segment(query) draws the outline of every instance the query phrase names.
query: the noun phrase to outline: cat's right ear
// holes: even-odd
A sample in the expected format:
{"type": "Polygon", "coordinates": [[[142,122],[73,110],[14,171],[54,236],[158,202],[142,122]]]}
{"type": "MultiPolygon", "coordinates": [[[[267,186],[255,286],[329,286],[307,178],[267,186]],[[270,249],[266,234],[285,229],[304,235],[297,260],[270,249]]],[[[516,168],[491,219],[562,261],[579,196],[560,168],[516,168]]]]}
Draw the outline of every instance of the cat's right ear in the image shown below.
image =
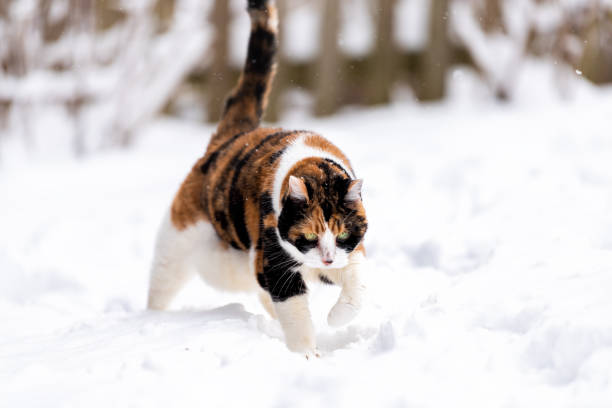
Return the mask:
{"type": "Polygon", "coordinates": [[[303,180],[297,177],[290,175],[289,180],[288,193],[291,198],[298,201],[303,201],[307,202],[309,198],[308,199],[308,194],[307,189],[303,180]]]}
{"type": "Polygon", "coordinates": [[[362,178],[357,180],[355,180],[351,181],[347,192],[345,196],[345,202],[349,203],[356,202],[361,200],[361,193],[363,182],[362,178]]]}

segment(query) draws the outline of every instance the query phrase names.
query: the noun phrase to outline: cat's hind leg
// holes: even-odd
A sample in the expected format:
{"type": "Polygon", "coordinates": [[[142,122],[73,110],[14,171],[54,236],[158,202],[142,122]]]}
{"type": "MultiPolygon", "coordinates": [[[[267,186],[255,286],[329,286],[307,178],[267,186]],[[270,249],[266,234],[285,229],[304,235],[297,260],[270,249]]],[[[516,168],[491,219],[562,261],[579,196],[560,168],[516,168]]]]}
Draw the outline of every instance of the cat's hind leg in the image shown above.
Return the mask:
{"type": "Polygon", "coordinates": [[[172,224],[169,213],[163,221],[158,233],[154,257],[151,269],[147,307],[154,310],[165,310],[180,290],[194,274],[194,270],[188,262],[189,256],[193,249],[194,242],[193,237],[190,237],[188,231],[180,231],[172,224]]]}

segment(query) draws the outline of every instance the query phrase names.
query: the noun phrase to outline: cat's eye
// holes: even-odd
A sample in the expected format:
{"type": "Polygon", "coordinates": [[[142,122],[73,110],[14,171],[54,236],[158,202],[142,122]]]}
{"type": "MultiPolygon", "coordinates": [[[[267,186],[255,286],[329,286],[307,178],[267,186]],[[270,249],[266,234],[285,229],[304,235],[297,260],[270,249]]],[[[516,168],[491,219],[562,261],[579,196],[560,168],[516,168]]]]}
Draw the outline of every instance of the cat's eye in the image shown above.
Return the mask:
{"type": "Polygon", "coordinates": [[[309,241],[313,241],[317,240],[318,237],[316,233],[307,233],[303,236],[309,241]]]}
{"type": "Polygon", "coordinates": [[[344,231],[339,234],[338,233],[337,239],[343,241],[341,240],[345,240],[349,237],[350,233],[348,231],[344,231]]]}

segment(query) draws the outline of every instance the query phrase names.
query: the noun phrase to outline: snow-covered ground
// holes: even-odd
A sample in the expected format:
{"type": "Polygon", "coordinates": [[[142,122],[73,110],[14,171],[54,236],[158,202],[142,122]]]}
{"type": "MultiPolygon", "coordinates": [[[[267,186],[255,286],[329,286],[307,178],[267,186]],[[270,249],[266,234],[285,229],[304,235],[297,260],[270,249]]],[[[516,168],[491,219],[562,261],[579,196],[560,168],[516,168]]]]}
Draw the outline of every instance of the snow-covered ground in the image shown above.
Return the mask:
{"type": "Polygon", "coordinates": [[[348,111],[325,121],[294,115],[283,123],[288,127],[315,129],[330,138],[349,154],[360,177],[365,178],[364,197],[371,225],[366,241],[370,260],[368,303],[359,318],[339,331],[326,326],[325,315],[336,299],[338,289],[320,286],[312,289],[312,301],[322,358],[308,361],[285,348],[279,326],[267,316],[254,297],[217,293],[196,280],[178,298],[171,312],[155,313],[144,310],[148,270],[156,228],[181,179],[204,149],[212,128],[168,120],[155,120],[140,134],[137,145],[126,151],[111,151],[80,160],[38,156],[34,163],[26,163],[13,142],[5,144],[0,171],[0,405],[8,407],[292,406],[499,407],[612,407],[612,113],[612,90],[593,91],[584,85],[573,102],[526,100],[506,107],[457,96],[442,104],[423,106],[402,103],[385,109],[348,111]]]}

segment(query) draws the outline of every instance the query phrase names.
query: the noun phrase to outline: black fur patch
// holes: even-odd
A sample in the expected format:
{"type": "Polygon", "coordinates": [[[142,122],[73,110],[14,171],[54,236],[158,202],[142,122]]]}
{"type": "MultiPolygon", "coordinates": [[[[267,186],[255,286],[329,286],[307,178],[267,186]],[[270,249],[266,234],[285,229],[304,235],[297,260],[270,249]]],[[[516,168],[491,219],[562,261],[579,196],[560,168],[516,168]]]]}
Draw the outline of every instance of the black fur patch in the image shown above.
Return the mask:
{"type": "Polygon", "coordinates": [[[313,198],[314,190],[311,183],[313,183],[307,179],[305,181],[305,186],[307,190],[308,197],[311,199],[313,198]]]}
{"type": "Polygon", "coordinates": [[[321,209],[322,209],[325,221],[328,222],[331,217],[333,209],[333,207],[332,202],[331,204],[329,200],[323,200],[320,204],[321,209]]]}
{"type": "Polygon", "coordinates": [[[219,152],[215,151],[209,157],[202,165],[200,169],[203,174],[207,173],[211,165],[215,163],[219,155],[219,152]]]}
{"type": "Polygon", "coordinates": [[[289,229],[294,225],[298,223],[306,217],[307,204],[302,201],[298,201],[287,197],[283,202],[281,213],[278,219],[278,228],[281,238],[285,240],[288,240],[289,229]]]}
{"type": "Polygon", "coordinates": [[[331,180],[335,175],[327,160],[324,159],[318,163],[317,164],[317,165],[325,174],[327,180],[331,180]]]}
{"type": "Polygon", "coordinates": [[[249,248],[251,244],[250,236],[246,227],[246,223],[244,217],[244,201],[240,197],[236,197],[232,198],[230,194],[229,207],[229,214],[231,218],[237,235],[240,241],[244,248],[249,248]]]}
{"type": "Polygon", "coordinates": [[[270,72],[274,62],[274,58],[277,48],[277,39],[275,33],[269,31],[261,27],[257,27],[251,34],[248,47],[247,60],[245,68],[245,73],[266,74],[270,72]]]}
{"type": "Polygon", "coordinates": [[[345,240],[341,241],[337,239],[337,246],[342,249],[346,250],[348,252],[352,252],[355,248],[361,241],[366,232],[368,227],[367,223],[363,217],[349,214],[345,227],[350,233],[349,237],[345,240]]]}
{"type": "Polygon", "coordinates": [[[266,289],[267,289],[268,286],[265,277],[264,273],[257,273],[256,276],[258,282],[261,288],[266,289]]]}
{"type": "Polygon", "coordinates": [[[260,215],[262,218],[272,213],[273,213],[274,210],[271,196],[269,192],[265,192],[260,195],[260,215]]]}
{"type": "Polygon", "coordinates": [[[222,229],[226,229],[228,225],[227,217],[226,216],[224,212],[220,211],[216,211],[214,215],[215,216],[215,220],[220,223],[222,229]]]}
{"type": "Polygon", "coordinates": [[[264,268],[265,281],[267,286],[267,290],[275,302],[282,302],[294,296],[305,294],[308,291],[306,285],[297,269],[301,264],[293,259],[280,245],[274,228],[266,228],[264,231],[263,246],[264,268]]]}
{"type": "MultiPolygon", "coordinates": [[[[232,158],[223,170],[222,174],[219,176],[218,181],[210,195],[215,211],[213,214],[215,219],[219,219],[217,213],[223,213],[228,221],[228,216],[232,217],[227,211],[227,207],[224,200],[222,198],[227,192],[229,181],[229,175],[235,167],[236,163],[245,148],[243,147],[232,158]]],[[[229,235],[227,228],[222,228],[222,225],[213,224],[214,227],[218,235],[228,241],[229,235]]],[[[240,248],[236,242],[232,246],[240,248]]],[[[229,228],[229,222],[225,225],[229,228]]],[[[247,246],[241,249],[246,249],[249,247],[247,246]]]]}
{"type": "Polygon", "coordinates": [[[268,290],[274,302],[282,302],[292,297],[301,295],[307,293],[307,288],[302,278],[300,273],[290,269],[284,269],[284,272],[280,273],[276,273],[267,272],[268,278],[269,285],[268,290]]]}
{"type": "Polygon", "coordinates": [[[293,243],[294,245],[300,252],[305,253],[314,248],[317,247],[318,243],[317,241],[309,241],[304,237],[300,237],[293,243]]]}
{"type": "Polygon", "coordinates": [[[295,200],[288,196],[283,202],[281,213],[278,219],[278,227],[280,235],[283,240],[291,242],[300,252],[305,253],[317,246],[317,241],[308,241],[304,236],[300,237],[294,242],[289,240],[289,231],[292,226],[302,221],[307,215],[307,205],[304,201],[295,200]]]}
{"type": "Polygon", "coordinates": [[[257,116],[260,117],[263,115],[263,100],[266,89],[266,85],[265,82],[259,81],[255,84],[254,94],[256,101],[257,112],[257,116]]]}
{"type": "Polygon", "coordinates": [[[322,282],[329,285],[334,285],[334,282],[332,281],[326,276],[322,274],[319,274],[319,278],[321,281],[322,282]]]}
{"type": "Polygon", "coordinates": [[[270,155],[268,162],[270,165],[275,163],[275,162],[284,152],[286,148],[283,148],[279,150],[270,155]]]}
{"type": "MultiPolygon", "coordinates": [[[[234,173],[231,181],[229,195],[229,214],[234,226],[236,233],[244,248],[249,248],[251,244],[251,240],[247,229],[244,214],[244,201],[245,197],[241,195],[236,185],[240,175],[240,171],[246,162],[245,158],[240,158],[242,151],[236,156],[235,156],[230,165],[234,168],[234,173]]],[[[246,156],[250,156],[250,150],[246,156]]]]}
{"type": "Polygon", "coordinates": [[[337,168],[340,171],[348,178],[351,179],[351,177],[347,171],[339,164],[335,161],[329,158],[324,158],[325,161],[330,164],[337,168]]]}
{"type": "Polygon", "coordinates": [[[231,96],[227,98],[225,102],[223,116],[225,116],[233,105],[239,100],[243,98],[243,96],[241,92],[239,92],[235,95],[231,96]]]}
{"type": "Polygon", "coordinates": [[[264,247],[267,247],[269,251],[270,250],[276,248],[274,247],[279,247],[280,249],[280,244],[278,243],[278,239],[276,235],[276,231],[274,227],[269,227],[264,229],[262,237],[264,245],[264,247]]]}
{"type": "Polygon", "coordinates": [[[337,247],[338,247],[345,250],[350,253],[351,252],[352,252],[362,239],[362,236],[351,234],[348,239],[347,239],[343,241],[337,241],[337,247]]]}
{"type": "Polygon", "coordinates": [[[265,10],[268,2],[268,0],[248,0],[248,9],[252,9],[265,10]]]}
{"type": "Polygon", "coordinates": [[[206,161],[202,165],[200,169],[205,175],[208,171],[211,165],[215,163],[219,156],[222,151],[226,149],[234,142],[239,138],[249,132],[240,132],[228,140],[224,143],[216,150],[212,152],[206,161]]]}

